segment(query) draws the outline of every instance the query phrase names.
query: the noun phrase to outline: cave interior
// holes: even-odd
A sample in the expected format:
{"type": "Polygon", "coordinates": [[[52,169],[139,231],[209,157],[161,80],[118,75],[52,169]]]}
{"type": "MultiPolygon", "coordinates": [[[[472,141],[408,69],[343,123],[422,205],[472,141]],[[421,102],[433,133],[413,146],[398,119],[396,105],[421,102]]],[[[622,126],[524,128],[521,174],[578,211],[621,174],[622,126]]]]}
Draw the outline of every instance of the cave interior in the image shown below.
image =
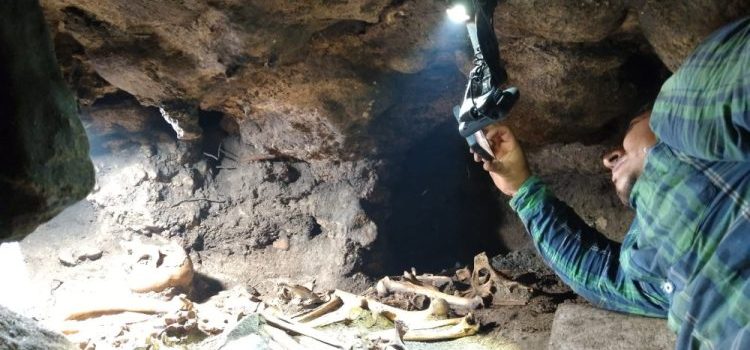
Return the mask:
{"type": "MultiPolygon", "coordinates": [[[[319,328],[319,338],[274,324],[271,308],[287,315],[321,305],[339,291],[415,311],[432,308],[436,301],[414,293],[384,297],[382,279],[426,283],[424,278],[447,278],[459,290],[469,288],[471,270],[484,252],[491,268],[476,268],[476,278],[488,282],[496,272],[531,291],[522,304],[492,305],[473,311],[478,335],[434,342],[405,341],[408,349],[547,349],[558,304],[588,305],[546,267],[508,201],[469,152],[450,111],[461,101],[474,56],[464,27],[447,21],[448,0],[239,1],[235,0],[150,1],[146,0],[11,0],[0,3],[0,133],[6,156],[0,180],[5,197],[0,206],[0,254],[5,282],[0,295],[0,345],[25,349],[333,349],[337,348],[396,349],[394,324],[376,313],[346,317],[348,321],[319,328]],[[1,334],[14,326],[16,337],[1,334]]],[[[531,169],[589,224],[615,240],[621,240],[634,215],[618,201],[600,157],[619,143],[631,118],[655,100],[661,85],[708,32],[750,11],[745,1],[564,1],[503,0],[494,11],[494,28],[500,43],[501,63],[522,94],[506,123],[522,143],[531,169]]]]}

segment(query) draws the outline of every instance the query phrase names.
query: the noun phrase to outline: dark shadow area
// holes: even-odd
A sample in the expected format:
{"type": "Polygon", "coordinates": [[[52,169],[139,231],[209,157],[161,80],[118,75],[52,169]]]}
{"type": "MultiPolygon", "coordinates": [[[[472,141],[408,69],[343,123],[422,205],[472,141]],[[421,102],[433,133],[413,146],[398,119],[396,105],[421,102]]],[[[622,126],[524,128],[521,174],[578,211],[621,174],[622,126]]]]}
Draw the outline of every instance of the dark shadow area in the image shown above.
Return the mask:
{"type": "Polygon", "coordinates": [[[104,96],[96,100],[91,106],[81,107],[79,115],[83,123],[89,140],[91,156],[97,156],[109,153],[128,146],[138,146],[145,140],[150,140],[154,144],[158,143],[160,139],[159,135],[168,135],[170,140],[176,140],[176,134],[170,125],[161,117],[158,108],[142,106],[133,96],[123,91],[119,91],[104,96]]]}
{"type": "Polygon", "coordinates": [[[222,282],[216,279],[201,273],[196,272],[193,279],[193,290],[191,294],[192,300],[197,303],[203,303],[213,296],[226,289],[222,282]]]}
{"type": "Polygon", "coordinates": [[[228,135],[228,133],[222,129],[221,123],[223,116],[223,114],[219,112],[201,110],[199,113],[199,124],[203,132],[203,141],[202,150],[203,154],[200,158],[205,158],[213,168],[221,164],[221,160],[225,157],[233,157],[233,154],[228,154],[226,149],[223,148],[223,141],[228,135]]]}
{"type": "Polygon", "coordinates": [[[402,157],[393,160],[385,185],[390,196],[383,204],[386,214],[378,221],[379,239],[384,238],[382,260],[377,265],[388,273],[397,273],[413,267],[420,271],[439,271],[453,266],[457,263],[466,264],[471,262],[475,254],[484,251],[492,257],[503,249],[495,235],[500,224],[499,205],[497,192],[486,173],[471,158],[464,140],[458,134],[455,122],[446,117],[446,121],[437,126],[423,138],[414,142],[402,157]]]}

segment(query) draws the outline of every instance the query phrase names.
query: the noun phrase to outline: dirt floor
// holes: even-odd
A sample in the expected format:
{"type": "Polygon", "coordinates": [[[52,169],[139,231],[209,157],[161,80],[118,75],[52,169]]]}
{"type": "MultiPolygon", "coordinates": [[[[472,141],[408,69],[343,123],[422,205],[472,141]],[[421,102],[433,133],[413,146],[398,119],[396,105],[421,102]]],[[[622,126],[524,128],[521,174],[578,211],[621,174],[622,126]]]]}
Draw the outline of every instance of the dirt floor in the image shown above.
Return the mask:
{"type": "MultiPolygon", "coordinates": [[[[125,288],[122,284],[123,269],[122,256],[127,255],[120,242],[129,239],[134,239],[133,234],[112,229],[100,216],[101,212],[90,201],[81,201],[38,229],[20,243],[30,277],[34,300],[24,314],[29,315],[47,325],[53,325],[60,316],[95,297],[118,294],[118,288],[125,288]],[[61,260],[62,253],[68,250],[76,252],[87,252],[91,258],[77,262],[75,266],[65,266],[61,260]]],[[[514,279],[534,288],[534,295],[526,306],[501,306],[478,310],[475,315],[482,325],[479,335],[446,342],[427,343],[407,342],[409,349],[446,349],[465,348],[488,349],[545,349],[556,305],[562,302],[581,302],[543,264],[531,250],[520,250],[504,256],[498,256],[493,259],[493,266],[514,279]]],[[[203,257],[204,264],[196,264],[197,278],[191,298],[195,301],[203,301],[225,289],[224,297],[242,299],[247,294],[226,293],[234,287],[260,292],[260,299],[271,300],[277,297],[274,281],[260,286],[232,285],[215,276],[225,276],[227,266],[216,268],[203,257]]],[[[137,338],[134,334],[130,340],[118,329],[111,329],[113,333],[101,335],[106,339],[92,340],[100,348],[107,343],[124,349],[136,348],[137,338]]],[[[162,242],[167,239],[157,236],[150,238],[139,236],[145,242],[162,242]]],[[[358,332],[348,327],[350,333],[367,332],[366,328],[354,325],[358,332]]],[[[346,334],[346,330],[334,327],[328,327],[338,334],[346,334]]],[[[454,270],[431,272],[450,275],[454,270]]],[[[85,342],[74,335],[70,338],[80,342],[85,342]]]]}
{"type": "MultiPolygon", "coordinates": [[[[368,255],[368,250],[377,248],[376,239],[390,239],[391,246],[413,241],[406,251],[416,249],[433,232],[428,229],[418,235],[395,219],[382,229],[362,205],[363,198],[378,198],[378,187],[371,163],[312,163],[284,160],[253,161],[256,151],[231,138],[224,138],[222,149],[235,154],[237,160],[206,157],[182,166],[190,152],[167,136],[92,139],[98,185],[88,197],[41,226],[20,244],[28,275],[12,283],[24,294],[12,310],[39,320],[51,329],[68,331],[70,339],[85,349],[102,348],[132,349],[179,348],[212,349],[221,346],[243,315],[253,314],[260,303],[277,306],[285,286],[304,285],[321,295],[335,287],[353,293],[369,293],[385,272],[364,275],[365,267],[387,266],[391,274],[414,267],[406,261],[399,267],[398,255],[368,255]],[[144,263],[133,246],[166,247],[171,244],[184,251],[195,271],[191,285],[135,297],[130,291],[132,268],[144,263]],[[114,303],[139,303],[162,310],[151,316],[129,311],[74,324],[59,321],[74,312],[114,303]],[[379,236],[388,230],[392,236],[379,236]]],[[[500,198],[500,226],[467,245],[502,244],[509,253],[491,256],[492,265],[511,279],[531,287],[534,291],[526,306],[494,306],[476,310],[475,315],[482,325],[477,335],[450,341],[430,343],[408,342],[408,349],[546,349],[554,312],[560,303],[584,303],[555,277],[530,246],[524,229],[500,198]]],[[[562,145],[529,152],[532,167],[588,222],[616,240],[630,219],[617,203],[597,162],[602,146],[562,145]]],[[[378,330],[394,329],[392,323],[373,328],[373,322],[353,322],[348,325],[329,326],[323,330],[348,342],[378,330]]],[[[443,261],[463,261],[429,269],[420,265],[417,272],[451,276],[471,262],[449,254],[449,245],[433,252],[443,261]]],[[[445,206],[451,203],[450,191],[443,190],[448,197],[429,197],[445,206]]],[[[420,260],[430,260],[430,247],[421,250],[420,260]]],[[[418,201],[425,193],[418,187],[415,195],[418,201]]],[[[158,252],[158,262],[169,256],[158,252]]],[[[419,222],[405,221],[416,228],[419,222]]]]}

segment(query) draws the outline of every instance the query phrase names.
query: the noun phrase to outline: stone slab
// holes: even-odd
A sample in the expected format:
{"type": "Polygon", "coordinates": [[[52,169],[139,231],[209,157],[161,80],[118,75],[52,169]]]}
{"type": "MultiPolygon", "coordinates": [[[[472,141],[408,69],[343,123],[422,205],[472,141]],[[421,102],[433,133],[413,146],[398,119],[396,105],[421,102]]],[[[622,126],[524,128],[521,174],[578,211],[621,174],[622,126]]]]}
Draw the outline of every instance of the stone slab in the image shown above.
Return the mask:
{"type": "Polygon", "coordinates": [[[675,349],[675,335],[667,326],[666,320],[628,315],[604,310],[587,305],[563,304],[558,307],[553,322],[549,344],[549,350],[656,350],[662,350],[675,349]]]}

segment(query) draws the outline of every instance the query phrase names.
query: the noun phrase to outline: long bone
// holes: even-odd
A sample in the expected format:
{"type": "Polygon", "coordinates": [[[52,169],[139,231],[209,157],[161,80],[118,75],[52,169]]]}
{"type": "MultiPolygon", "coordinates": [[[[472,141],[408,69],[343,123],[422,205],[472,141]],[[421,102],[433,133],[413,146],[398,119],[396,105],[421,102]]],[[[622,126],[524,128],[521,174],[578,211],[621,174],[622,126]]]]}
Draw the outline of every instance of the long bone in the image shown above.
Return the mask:
{"type": "Polygon", "coordinates": [[[268,308],[260,311],[261,316],[266,320],[266,322],[272,326],[291,332],[306,336],[317,340],[338,349],[342,349],[346,348],[335,339],[331,338],[328,334],[324,333],[305,324],[275,316],[268,308]]]}
{"type": "Polygon", "coordinates": [[[409,282],[396,281],[392,280],[388,277],[385,277],[377,283],[376,288],[378,295],[383,296],[395,292],[421,294],[433,299],[443,299],[449,304],[463,309],[467,309],[471,310],[476,309],[483,305],[483,299],[479,296],[475,296],[470,298],[452,295],[440,292],[427,287],[409,282]]]}
{"type": "MultiPolygon", "coordinates": [[[[427,321],[420,324],[415,324],[408,326],[406,331],[403,335],[403,340],[410,341],[433,341],[455,339],[476,334],[479,330],[480,325],[476,321],[471,313],[463,317],[445,320],[441,320],[442,322],[427,321]]],[[[369,337],[373,338],[388,339],[392,337],[392,331],[373,332],[369,337]]]]}
{"type": "Polygon", "coordinates": [[[417,282],[414,284],[423,284],[432,289],[430,286],[437,288],[441,288],[446,285],[452,285],[453,281],[450,277],[430,274],[424,274],[418,275],[413,267],[410,272],[408,271],[404,271],[403,276],[406,280],[412,282],[417,282]]]}
{"type": "Polygon", "coordinates": [[[479,330],[479,324],[474,319],[472,314],[469,314],[464,317],[460,318],[458,323],[450,327],[444,328],[414,328],[410,329],[404,334],[403,339],[407,341],[430,341],[454,339],[468,336],[476,334],[479,330]]]}
{"type": "Polygon", "coordinates": [[[379,314],[393,321],[401,321],[408,324],[424,321],[432,317],[441,317],[447,315],[449,307],[443,299],[435,299],[431,300],[430,305],[427,309],[419,311],[410,311],[404,310],[361,296],[356,295],[340,290],[335,290],[330,301],[307,314],[296,317],[295,320],[302,322],[311,327],[318,327],[342,321],[349,319],[352,311],[357,308],[368,309],[374,314],[379,314]]]}

